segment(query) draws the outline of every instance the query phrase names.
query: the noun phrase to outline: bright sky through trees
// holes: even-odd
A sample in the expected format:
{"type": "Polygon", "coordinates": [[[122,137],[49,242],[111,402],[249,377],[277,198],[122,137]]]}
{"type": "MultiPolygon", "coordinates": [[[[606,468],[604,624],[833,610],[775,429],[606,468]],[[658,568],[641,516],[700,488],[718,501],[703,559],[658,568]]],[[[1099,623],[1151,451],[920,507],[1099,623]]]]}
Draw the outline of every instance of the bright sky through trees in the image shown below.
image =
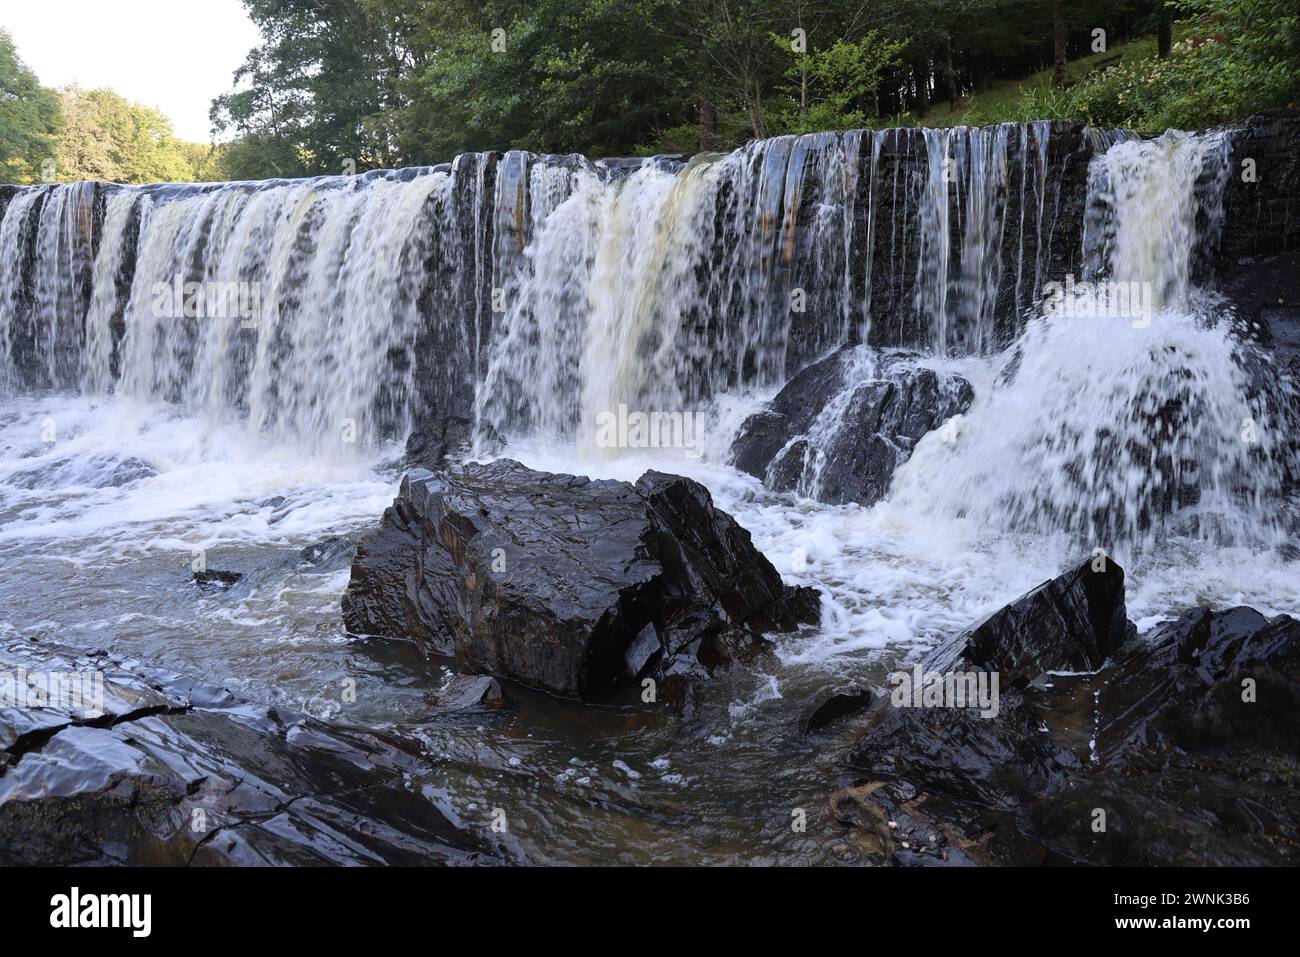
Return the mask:
{"type": "Polygon", "coordinates": [[[213,98],[230,90],[233,73],[260,38],[239,0],[41,0],[37,2],[6,1],[0,4],[0,26],[10,30],[21,58],[45,86],[60,87],[73,83],[87,89],[107,87],[136,102],[159,109],[172,120],[175,133],[182,140],[202,143],[210,141],[209,111],[213,98]]]}

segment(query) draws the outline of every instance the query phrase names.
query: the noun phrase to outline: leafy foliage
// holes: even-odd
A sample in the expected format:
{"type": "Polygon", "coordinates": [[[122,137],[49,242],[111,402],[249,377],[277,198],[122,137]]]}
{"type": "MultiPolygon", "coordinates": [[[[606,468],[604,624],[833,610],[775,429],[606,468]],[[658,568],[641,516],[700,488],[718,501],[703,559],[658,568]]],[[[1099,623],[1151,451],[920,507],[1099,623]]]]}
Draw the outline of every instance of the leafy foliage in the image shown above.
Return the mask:
{"type": "Polygon", "coordinates": [[[1071,92],[1071,114],[1098,125],[1131,127],[1139,129],[1192,128],[1232,122],[1258,110],[1293,105],[1300,99],[1300,10],[1281,0],[1191,0],[1185,6],[1201,14],[1165,59],[1150,59],[1117,64],[1088,77],[1071,92]]]}
{"type": "Polygon", "coordinates": [[[63,91],[60,107],[63,122],[56,147],[56,178],[63,181],[96,180],[129,183],[187,181],[194,178],[194,171],[185,145],[174,137],[169,119],[159,111],[132,103],[113,91],[104,89],[86,91],[74,86],[63,91]]]}
{"type": "Polygon", "coordinates": [[[7,35],[0,31],[0,179],[31,182],[54,157],[59,178],[87,176],[128,181],[299,176],[442,162],[464,151],[514,148],[598,156],[728,149],[756,136],[902,124],[987,123],[1076,116],[1101,125],[1154,129],[1213,125],[1300,100],[1300,8],[1291,0],[1092,0],[1087,4],[1042,0],[438,0],[242,0],[263,38],[235,74],[233,89],[212,103],[214,133],[232,141],[204,147],[176,141],[165,118],[107,91],[48,91],[20,62],[7,35]],[[1063,87],[1051,82],[1057,27],[1066,34],[1070,81],[1063,87]],[[1156,57],[1156,27],[1173,15],[1183,18],[1168,58],[1156,57]],[[1099,26],[1117,53],[1094,53],[1099,26]]]}
{"type": "MultiPolygon", "coordinates": [[[[831,46],[812,52],[793,53],[793,62],[784,75],[787,82],[777,89],[784,96],[769,107],[771,130],[780,133],[803,133],[827,130],[863,128],[876,125],[878,119],[860,107],[863,91],[877,89],[885,71],[900,64],[907,42],[883,39],[877,31],[872,30],[857,41],[836,40],[831,46]]],[[[774,37],[780,47],[788,47],[789,43],[784,38],[774,37]]]]}
{"type": "Polygon", "coordinates": [[[0,182],[30,183],[40,178],[42,163],[53,158],[59,119],[58,96],[54,91],[41,86],[37,78],[18,58],[11,36],[0,28],[0,182]]]}
{"type": "Polygon", "coordinates": [[[43,86],[18,58],[11,37],[0,29],[0,182],[27,183],[94,179],[127,183],[221,179],[227,173],[220,148],[186,143],[175,138],[169,118],[156,110],[132,103],[110,89],[84,90],[73,85],[59,92],[43,86]]]}

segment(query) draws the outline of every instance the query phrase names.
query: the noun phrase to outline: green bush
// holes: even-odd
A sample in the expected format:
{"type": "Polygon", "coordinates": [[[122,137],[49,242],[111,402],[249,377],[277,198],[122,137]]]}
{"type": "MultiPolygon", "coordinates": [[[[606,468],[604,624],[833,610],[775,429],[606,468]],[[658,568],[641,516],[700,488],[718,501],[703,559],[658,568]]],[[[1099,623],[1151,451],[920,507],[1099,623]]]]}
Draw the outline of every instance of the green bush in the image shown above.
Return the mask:
{"type": "Polygon", "coordinates": [[[1069,91],[1074,114],[1094,124],[1158,131],[1168,128],[1199,128],[1238,121],[1256,111],[1294,104],[1300,95],[1300,18],[1293,0],[1190,0],[1184,6],[1201,14],[1186,38],[1174,45],[1167,59],[1150,59],[1118,64],[1091,75],[1069,91]]]}

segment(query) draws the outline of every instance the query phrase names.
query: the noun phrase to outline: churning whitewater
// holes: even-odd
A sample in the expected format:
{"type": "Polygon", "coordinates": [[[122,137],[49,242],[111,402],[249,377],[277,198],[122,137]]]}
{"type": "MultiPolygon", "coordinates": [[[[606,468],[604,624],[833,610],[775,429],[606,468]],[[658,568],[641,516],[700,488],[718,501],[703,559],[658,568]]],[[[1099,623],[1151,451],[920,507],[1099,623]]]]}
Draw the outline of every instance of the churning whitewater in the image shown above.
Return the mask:
{"type": "Polygon", "coordinates": [[[823,784],[829,771],[784,733],[790,702],[831,674],[869,683],[1098,548],[1127,570],[1129,614],[1144,630],[1194,604],[1249,604],[1265,614],[1300,614],[1295,507],[1282,491],[1297,472],[1293,383],[1257,372],[1266,365],[1202,275],[1220,223],[1230,136],[1170,133],[1155,140],[1087,130],[1067,149],[1052,123],[968,129],[830,133],[758,141],[732,154],[603,162],[515,153],[464,155],[448,166],[314,180],[132,188],[69,184],[18,189],[7,199],[0,234],[0,633],[113,648],[215,682],[252,699],[338,715],[337,674],[361,681],[350,719],[373,723],[411,721],[433,680],[406,649],[376,651],[347,640],[337,613],[348,569],[318,570],[293,561],[304,546],[371,527],[394,496],[406,433],[424,416],[465,418],[473,458],[512,457],[541,470],[634,480],[648,467],[698,478],[789,582],[822,589],[822,626],[778,638],[774,660],[714,692],[723,727],[699,754],[661,729],[609,725],[578,739],[531,701],[529,719],[423,731],[429,749],[460,760],[421,783],[452,821],[471,816],[484,787],[527,788],[493,776],[521,766],[548,783],[524,850],[538,860],[578,860],[584,850],[569,828],[598,833],[612,860],[637,860],[667,842],[677,860],[820,859],[835,852],[790,834],[757,851],[732,839],[754,804],[786,809],[823,784]],[[971,408],[923,437],[895,473],[887,497],[871,506],[817,502],[826,451],[843,428],[856,380],[891,356],[972,383],[971,408]],[[730,464],[736,433],[797,372],[844,345],[855,349],[844,391],[809,429],[806,477],[794,493],[776,493],[730,464]],[[621,409],[695,416],[700,440],[683,448],[639,448],[599,439],[599,422],[621,409]],[[697,848],[666,820],[627,812],[633,779],[663,809],[691,790],[715,829],[697,848]],[[249,583],[216,597],[185,587],[196,554],[213,567],[240,569],[249,583]],[[1083,228],[1072,234],[1063,212],[1072,164],[1086,163],[1083,228]],[[599,823],[582,818],[576,795],[599,795],[599,823]]]}

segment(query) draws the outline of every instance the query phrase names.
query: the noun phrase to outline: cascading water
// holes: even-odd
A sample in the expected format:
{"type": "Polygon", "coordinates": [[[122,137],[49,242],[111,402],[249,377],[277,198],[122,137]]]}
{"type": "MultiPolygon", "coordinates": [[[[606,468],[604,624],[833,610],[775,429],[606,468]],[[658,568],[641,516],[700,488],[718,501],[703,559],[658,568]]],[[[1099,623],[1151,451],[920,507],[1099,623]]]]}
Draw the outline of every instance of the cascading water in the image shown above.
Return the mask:
{"type": "MultiPolygon", "coordinates": [[[[1251,603],[1266,613],[1300,612],[1297,565],[1274,550],[1291,528],[1284,481],[1299,473],[1285,381],[1264,375],[1199,282],[1213,247],[1230,143],[1224,136],[1169,134],[1155,141],[1049,122],[973,129],[825,133],[758,141],[727,155],[609,161],[521,153],[463,155],[447,166],[349,178],[136,188],[78,184],[0,191],[0,566],[21,570],[22,587],[0,583],[0,630],[118,647],[259,698],[334,716],[341,673],[368,685],[348,720],[415,723],[431,752],[461,760],[416,782],[458,819],[495,789],[536,810],[519,837],[537,859],[574,860],[596,812],[611,859],[634,861],[667,846],[675,859],[755,860],[754,851],[706,846],[635,811],[644,800],[678,803],[684,787],[713,820],[742,821],[760,809],[774,821],[822,790],[832,769],[788,760],[792,706],[834,674],[869,682],[1099,546],[1127,565],[1130,615],[1144,625],[1194,602],[1251,603]],[[396,447],[410,425],[449,417],[471,422],[479,455],[508,454],[540,468],[633,480],[651,466],[700,478],[788,579],[823,589],[823,626],[779,641],[774,658],[727,680],[721,719],[706,742],[646,728],[580,738],[534,719],[527,742],[501,724],[449,728],[419,719],[436,684],[424,664],[345,640],[337,608],[348,571],[310,575],[293,562],[301,546],[371,526],[393,497],[396,447]],[[976,399],[950,435],[927,434],[896,473],[889,497],[870,508],[815,503],[831,446],[853,428],[856,390],[888,361],[969,379],[976,399]],[[727,465],[734,429],[798,371],[843,345],[853,346],[841,389],[802,434],[806,468],[795,493],[778,495],[727,465]],[[610,447],[597,441],[597,420],[619,408],[704,416],[703,459],[678,450],[610,447]],[[215,566],[242,569],[252,585],[215,599],[180,592],[196,550],[215,566]],[[642,774],[634,790],[613,759],[642,774]]],[[[775,836],[791,859],[826,860],[827,850],[775,836]]]]}
{"type": "Polygon", "coordinates": [[[1089,260],[1088,280],[1064,289],[1054,309],[1032,321],[1005,358],[1004,367],[963,419],[960,441],[946,444],[929,438],[897,476],[895,500],[945,520],[974,519],[989,528],[1075,535],[1085,544],[1130,558],[1135,549],[1155,547],[1173,537],[1188,537],[1216,545],[1273,546],[1287,534],[1279,508],[1285,474],[1295,469],[1294,424],[1284,419],[1286,406],[1253,388],[1244,353],[1215,297],[1194,287],[1192,275],[1198,252],[1215,238],[1228,157],[1224,136],[1171,133],[1157,140],[1120,142],[1093,160],[1084,242],[1089,260]]]}
{"type": "Polygon", "coordinates": [[[0,372],[0,383],[9,375],[14,362],[25,361],[37,382],[46,387],[69,388],[76,385],[83,343],[83,325],[92,254],[94,184],[76,183],[31,191],[13,200],[0,241],[6,244],[5,265],[0,273],[0,302],[5,303],[0,329],[5,367],[0,372]],[[24,265],[31,254],[30,281],[24,279],[24,265]],[[20,326],[17,317],[27,318],[20,326]]]}

